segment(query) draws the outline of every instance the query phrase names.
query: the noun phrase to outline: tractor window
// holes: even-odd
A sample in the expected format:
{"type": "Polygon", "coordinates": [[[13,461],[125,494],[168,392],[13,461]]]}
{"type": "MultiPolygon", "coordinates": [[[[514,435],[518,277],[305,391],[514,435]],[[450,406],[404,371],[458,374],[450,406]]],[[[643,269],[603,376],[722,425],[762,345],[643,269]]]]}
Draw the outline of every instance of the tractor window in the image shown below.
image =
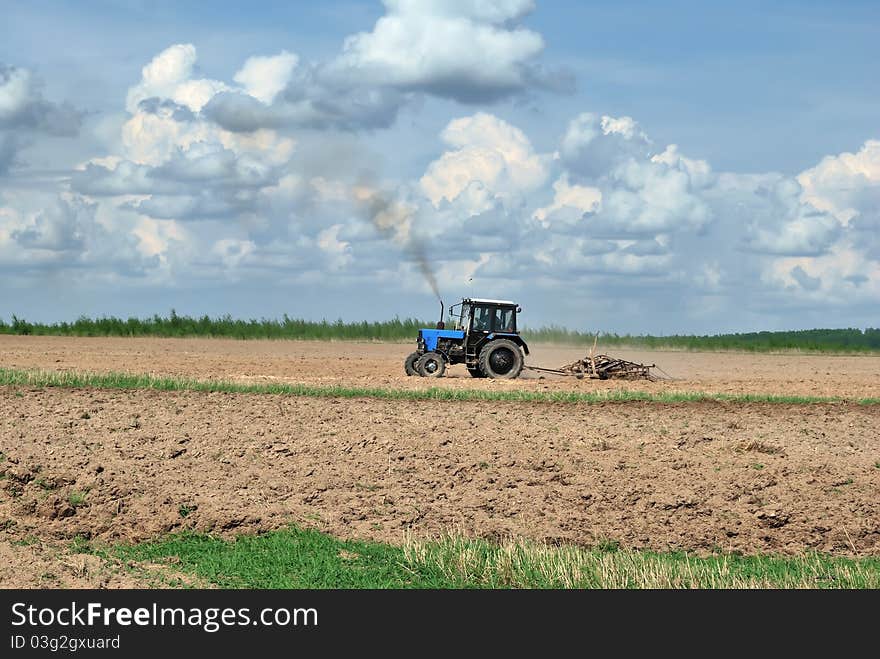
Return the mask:
{"type": "Polygon", "coordinates": [[[496,308],[494,316],[494,331],[501,332],[507,332],[511,333],[515,332],[515,319],[514,310],[511,308],[496,308]]]}
{"type": "Polygon", "coordinates": [[[492,316],[490,307],[474,307],[474,311],[472,329],[478,331],[489,331],[491,327],[492,316]]]}
{"type": "Polygon", "coordinates": [[[468,325],[470,313],[470,305],[466,304],[462,304],[461,312],[460,316],[460,320],[458,324],[458,329],[462,330],[466,330],[468,325]]]}

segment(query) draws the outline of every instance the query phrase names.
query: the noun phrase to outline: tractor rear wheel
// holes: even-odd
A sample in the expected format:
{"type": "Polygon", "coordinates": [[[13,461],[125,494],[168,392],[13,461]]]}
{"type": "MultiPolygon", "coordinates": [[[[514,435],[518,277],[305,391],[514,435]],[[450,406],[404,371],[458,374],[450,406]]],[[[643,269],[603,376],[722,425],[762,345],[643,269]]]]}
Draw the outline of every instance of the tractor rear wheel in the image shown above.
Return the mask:
{"type": "Polygon", "coordinates": [[[487,344],[480,352],[479,363],[481,369],[485,375],[491,378],[506,379],[513,379],[519,377],[524,364],[524,358],[520,346],[508,339],[496,339],[487,344]]]}
{"type": "Polygon", "coordinates": [[[476,378],[485,378],[486,376],[478,366],[474,368],[468,367],[468,371],[471,377],[476,378]]]}
{"type": "Polygon", "coordinates": [[[434,352],[428,352],[421,356],[416,363],[416,369],[421,376],[426,377],[442,377],[446,368],[446,364],[445,360],[441,354],[434,352]]]}
{"type": "Polygon", "coordinates": [[[411,376],[418,375],[415,366],[417,361],[421,355],[417,352],[414,352],[407,356],[404,363],[405,370],[406,376],[411,376]]]}

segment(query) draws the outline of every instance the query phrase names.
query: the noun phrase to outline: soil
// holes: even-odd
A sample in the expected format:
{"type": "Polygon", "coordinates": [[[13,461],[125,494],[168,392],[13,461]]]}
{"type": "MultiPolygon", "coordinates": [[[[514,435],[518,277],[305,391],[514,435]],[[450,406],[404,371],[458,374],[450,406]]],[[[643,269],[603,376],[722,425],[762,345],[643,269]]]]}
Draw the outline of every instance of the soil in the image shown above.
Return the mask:
{"type": "MultiPolygon", "coordinates": [[[[293,522],[346,537],[400,543],[408,534],[430,538],[450,531],[489,538],[516,537],[590,545],[611,539],[626,548],[796,554],[811,550],[850,556],[880,555],[880,407],[854,404],[611,403],[593,404],[403,401],[209,393],[0,387],[0,566],[0,587],[126,587],[155,584],[160,568],[139,571],[76,553],[69,545],[78,535],[102,543],[138,541],[187,528],[226,536],[277,529],[293,522]]],[[[0,337],[0,361],[5,367],[145,372],[213,378],[363,385],[426,386],[424,379],[404,376],[402,363],[409,346],[373,344],[0,337]]],[[[660,365],[683,381],[636,384],[638,389],[795,393],[857,397],[878,396],[878,357],[607,352],[660,365]]],[[[474,380],[458,365],[430,385],[465,387],[567,388],[584,391],[621,384],[560,378],[507,381],[474,380]]],[[[582,350],[556,347],[534,350],[554,366],[576,359],[582,350]]]]}
{"type": "MultiPolygon", "coordinates": [[[[674,379],[658,383],[584,380],[525,371],[519,380],[472,379],[462,364],[448,368],[445,377],[428,380],[404,375],[403,359],[414,349],[413,343],[373,343],[289,341],[245,341],[214,339],[161,339],[0,336],[0,367],[106,372],[117,371],[251,382],[280,382],[370,387],[423,388],[427,386],[481,389],[572,390],[633,389],[649,391],[688,391],[880,398],[880,355],[838,356],[791,354],[711,353],[673,351],[644,351],[599,347],[599,351],[633,361],[657,365],[674,379]]],[[[582,358],[588,352],[586,347],[535,345],[526,359],[527,365],[555,368],[582,358]]]]}

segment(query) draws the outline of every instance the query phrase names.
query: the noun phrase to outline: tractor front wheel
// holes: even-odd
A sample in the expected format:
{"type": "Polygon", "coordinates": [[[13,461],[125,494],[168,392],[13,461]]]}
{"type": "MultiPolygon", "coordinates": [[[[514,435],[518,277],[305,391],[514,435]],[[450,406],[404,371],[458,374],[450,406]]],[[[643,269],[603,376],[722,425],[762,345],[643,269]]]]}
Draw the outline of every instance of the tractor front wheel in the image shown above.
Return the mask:
{"type": "Polygon", "coordinates": [[[407,356],[404,363],[405,372],[407,376],[413,376],[418,374],[415,367],[416,363],[421,356],[418,352],[414,352],[407,356]]]}
{"type": "Polygon", "coordinates": [[[524,358],[520,346],[508,339],[496,339],[487,344],[480,352],[479,365],[484,374],[490,378],[509,379],[517,378],[521,373],[524,363],[524,358]]]}
{"type": "Polygon", "coordinates": [[[426,377],[442,377],[446,368],[446,363],[444,358],[441,354],[434,352],[427,352],[416,363],[416,369],[421,376],[426,377]]]}

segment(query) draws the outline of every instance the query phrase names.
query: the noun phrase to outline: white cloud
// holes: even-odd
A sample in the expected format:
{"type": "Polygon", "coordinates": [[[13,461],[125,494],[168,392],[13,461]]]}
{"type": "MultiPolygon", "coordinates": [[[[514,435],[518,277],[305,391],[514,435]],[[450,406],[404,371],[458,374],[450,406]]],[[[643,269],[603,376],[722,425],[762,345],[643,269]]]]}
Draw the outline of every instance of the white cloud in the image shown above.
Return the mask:
{"type": "Polygon", "coordinates": [[[77,279],[87,279],[95,277],[140,277],[155,264],[154,260],[137,249],[138,238],[122,224],[108,226],[101,220],[99,204],[80,195],[67,193],[50,194],[28,191],[23,194],[0,200],[0,266],[18,267],[27,270],[62,272],[68,269],[78,273],[77,279]]]}
{"type": "Polygon", "coordinates": [[[11,233],[11,237],[22,247],[26,249],[47,250],[53,252],[78,252],[84,249],[87,237],[94,225],[95,205],[84,202],[80,197],[69,200],[58,197],[54,202],[33,215],[25,225],[11,233]]]}
{"type": "Polygon", "coordinates": [[[299,60],[297,55],[283,51],[278,55],[266,57],[260,56],[248,58],[242,67],[233,77],[234,81],[242,85],[247,93],[265,104],[271,104],[279,93],[285,88],[289,81],[292,73],[299,60]]]}
{"type": "Polygon", "coordinates": [[[158,220],[144,217],[139,220],[131,232],[139,239],[139,249],[148,256],[156,256],[164,261],[171,241],[185,242],[189,241],[186,231],[180,224],[174,221],[158,220]]]}
{"type": "Polygon", "coordinates": [[[131,115],[137,113],[139,104],[143,101],[154,97],[172,100],[196,113],[218,92],[230,89],[227,85],[219,81],[207,79],[192,79],[192,74],[197,58],[196,48],[191,44],[175,44],[156,55],[151,62],[143,67],[141,81],[129,90],[126,102],[126,108],[131,115]]]}
{"type": "Polygon", "coordinates": [[[330,256],[332,265],[334,269],[341,269],[352,261],[351,247],[350,243],[339,238],[340,230],[344,228],[342,224],[335,224],[323,230],[317,234],[317,243],[318,247],[330,256]]]}
{"type": "Polygon", "coordinates": [[[256,251],[256,246],[252,241],[230,238],[226,238],[215,241],[211,249],[212,253],[219,258],[225,268],[232,270],[238,267],[252,255],[256,251]]]}
{"type": "Polygon", "coordinates": [[[677,145],[671,144],[661,153],[651,157],[651,162],[663,163],[670,167],[684,172],[688,175],[690,186],[694,189],[704,189],[715,183],[716,178],[707,161],[691,159],[681,155],[677,145]]]}
{"type": "Polygon", "coordinates": [[[71,137],[78,134],[83,116],[68,104],[59,104],[51,102],[44,98],[40,81],[28,69],[6,66],[0,62],[0,130],[30,130],[54,135],[71,137]]]}
{"type": "Polygon", "coordinates": [[[875,213],[880,207],[880,140],[868,140],[857,153],[844,153],[834,156],[827,156],[816,166],[800,174],[797,179],[803,189],[803,199],[818,209],[830,212],[844,224],[848,224],[850,220],[859,215],[862,209],[869,206],[875,213]]]}
{"type": "Polygon", "coordinates": [[[649,155],[651,143],[647,136],[631,117],[621,117],[617,118],[606,115],[600,116],[593,113],[582,113],[570,122],[560,145],[560,159],[568,170],[574,175],[587,179],[594,179],[608,172],[614,167],[631,158],[641,160],[649,155]]]}
{"type": "Polygon", "coordinates": [[[699,230],[710,222],[712,215],[710,207],[695,191],[690,175],[679,161],[674,167],[662,161],[642,160],[631,158],[616,167],[600,180],[599,187],[602,192],[602,205],[595,217],[597,228],[614,233],[659,233],[686,229],[699,230]]]}
{"type": "Polygon", "coordinates": [[[364,77],[375,84],[390,85],[406,90],[422,91],[467,102],[492,100],[525,88],[534,77],[530,67],[532,60],[543,50],[544,42],[538,33],[515,25],[516,21],[533,8],[533,3],[524,1],[469,2],[465,1],[451,2],[420,0],[390,0],[386,3],[387,13],[377,21],[372,31],[355,34],[345,40],[342,53],[333,64],[334,71],[364,77]]]}
{"type": "Polygon", "coordinates": [[[776,259],[769,263],[763,274],[769,285],[781,287],[791,294],[817,302],[838,306],[842,304],[875,304],[880,297],[880,261],[869,259],[859,247],[845,238],[820,257],[800,257],[776,259]]]}
{"type": "Polygon", "coordinates": [[[299,127],[352,130],[387,128],[395,121],[401,108],[418,100],[425,94],[466,103],[492,102],[541,87],[556,88],[568,83],[565,72],[546,73],[535,60],[544,47],[542,36],[517,24],[534,6],[530,0],[495,0],[480,2],[473,0],[387,0],[386,14],[378,19],[372,31],[347,36],[338,55],[326,61],[304,62],[296,55],[285,51],[273,57],[250,57],[233,78],[243,88],[222,90],[211,82],[197,102],[169,92],[168,87],[176,88],[191,75],[194,52],[182,50],[171,53],[173,62],[160,69],[169,73],[159,77],[164,94],[203,112],[205,116],[229,131],[247,132],[260,128],[299,127]]]}
{"type": "MultiPolygon", "coordinates": [[[[228,83],[198,77],[195,47],[183,43],[164,50],[148,63],[126,99],[129,112],[114,148],[86,160],[69,176],[69,190],[57,198],[4,189],[0,202],[0,264],[26,272],[68,267],[82,277],[135,278],[165,285],[242,280],[344,285],[406,287],[422,290],[418,257],[428,254],[445,295],[473,277],[475,290],[490,281],[492,291],[566,291],[566,303],[616,299],[641,314],[640,304],[698,309],[711,297],[713,313],[739,313],[743,302],[770,315],[790,304],[817,310],[831,304],[868,307],[880,298],[880,141],[870,140],[854,152],[831,155],[799,175],[716,173],[705,160],[683,154],[676,145],[654,144],[635,119],[583,112],[563,127],[556,154],[538,152],[526,132],[492,114],[480,111],[450,121],[441,134],[443,144],[418,179],[390,181],[360,174],[370,156],[351,135],[342,156],[308,147],[344,138],[308,130],[290,137],[297,127],[345,130],[389,125],[399,108],[422,92],[465,101],[494,99],[528,87],[536,50],[516,21],[532,8],[530,2],[401,2],[387,2],[388,12],[372,31],[351,38],[342,57],[327,64],[304,62],[291,52],[248,58],[228,83]],[[466,45],[440,52],[433,30],[449,30],[466,45]]],[[[59,106],[46,102],[31,73],[2,68],[0,96],[0,173],[17,161],[18,144],[8,147],[10,136],[43,130],[59,106]]]]}
{"type": "Polygon", "coordinates": [[[521,130],[490,114],[478,113],[471,116],[452,120],[442,134],[443,141],[454,148],[430,164],[420,182],[421,188],[436,207],[443,200],[454,201],[467,190],[471,205],[467,209],[472,215],[485,210],[491,205],[491,197],[506,201],[515,201],[544,183],[548,175],[548,157],[536,154],[529,140],[521,130]]]}
{"type": "Polygon", "coordinates": [[[534,212],[533,217],[544,224],[548,224],[548,219],[562,211],[574,212],[574,221],[580,221],[585,213],[594,213],[601,207],[602,193],[598,188],[571,184],[567,174],[563,174],[553,185],[554,194],[553,203],[549,206],[540,208],[534,212]]]}
{"type": "Polygon", "coordinates": [[[762,186],[756,190],[758,204],[753,203],[747,225],[746,240],[749,248],[762,253],[790,256],[818,256],[828,251],[841,234],[841,225],[831,214],[817,209],[810,204],[801,201],[802,189],[795,179],[781,178],[766,187],[762,186]]]}
{"type": "Polygon", "coordinates": [[[31,75],[28,70],[19,68],[0,69],[0,122],[9,122],[24,113],[33,99],[33,84],[31,75]]]}
{"type": "Polygon", "coordinates": [[[570,84],[567,72],[545,72],[535,60],[545,45],[540,34],[519,26],[518,21],[535,7],[531,0],[454,0],[386,0],[386,13],[377,20],[372,31],[353,34],[344,40],[340,54],[326,61],[304,62],[296,55],[285,51],[273,57],[250,57],[233,79],[244,88],[221,91],[217,85],[208,86],[196,103],[167,91],[191,75],[194,51],[179,50],[168,54],[172,62],[160,68],[164,75],[156,75],[165,94],[202,111],[207,117],[229,131],[248,132],[259,128],[300,127],[354,130],[387,128],[395,121],[401,108],[422,98],[424,94],[468,103],[491,102],[539,88],[559,88],[570,84]]]}

